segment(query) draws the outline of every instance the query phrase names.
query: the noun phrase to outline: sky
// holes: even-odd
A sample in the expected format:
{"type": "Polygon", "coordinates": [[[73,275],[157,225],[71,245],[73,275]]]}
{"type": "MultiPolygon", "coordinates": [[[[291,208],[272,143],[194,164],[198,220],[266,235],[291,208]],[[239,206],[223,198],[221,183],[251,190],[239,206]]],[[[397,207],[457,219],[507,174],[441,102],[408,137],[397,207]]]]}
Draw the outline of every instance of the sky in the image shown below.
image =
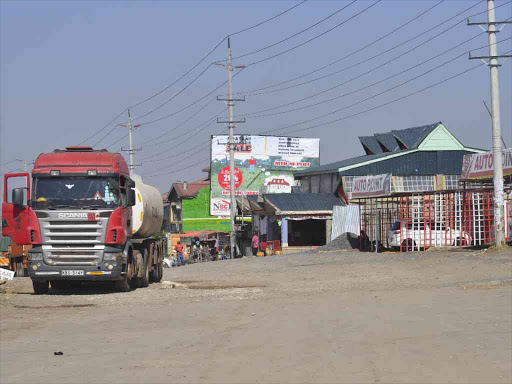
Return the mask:
{"type": "MultiPolygon", "coordinates": [[[[228,132],[225,125],[214,122],[215,117],[227,118],[226,105],[215,98],[227,94],[227,69],[211,63],[227,59],[226,36],[230,35],[235,66],[247,66],[234,71],[233,90],[237,97],[246,97],[234,106],[236,119],[246,118],[246,123],[237,125],[234,133],[283,135],[320,138],[321,165],[364,154],[358,136],[441,122],[466,146],[491,149],[491,121],[482,101],[490,105],[489,68],[477,60],[468,60],[468,50],[475,56],[489,55],[487,35],[477,26],[467,26],[465,19],[472,14],[471,21],[483,21],[487,19],[485,1],[446,0],[352,1],[211,1],[19,1],[1,0],[0,5],[0,159],[2,173],[23,168],[22,160],[33,161],[39,153],[82,143],[115,151],[128,148],[127,128],[118,125],[127,123],[129,106],[134,124],[143,124],[134,131],[136,173],[141,174],[145,182],[166,193],[175,181],[194,181],[206,176],[201,170],[208,166],[210,135],[228,132]],[[294,9],[258,26],[256,25],[296,5],[294,9]],[[201,61],[217,45],[211,54],[201,61]]],[[[512,63],[508,58],[500,68],[501,117],[502,135],[508,147],[512,145],[512,63]]],[[[506,25],[498,36],[500,54],[512,50],[512,25],[506,25]]],[[[512,17],[512,3],[507,0],[496,2],[497,21],[512,17]]]]}

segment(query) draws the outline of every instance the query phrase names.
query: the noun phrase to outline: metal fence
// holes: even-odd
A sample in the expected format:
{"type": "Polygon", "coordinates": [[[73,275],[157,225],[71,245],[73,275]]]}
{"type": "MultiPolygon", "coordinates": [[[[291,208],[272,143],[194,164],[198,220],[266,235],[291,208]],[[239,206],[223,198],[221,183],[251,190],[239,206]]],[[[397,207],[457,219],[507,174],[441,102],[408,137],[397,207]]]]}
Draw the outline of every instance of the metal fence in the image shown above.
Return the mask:
{"type": "MultiPolygon", "coordinates": [[[[373,250],[377,247],[396,249],[403,251],[418,251],[433,247],[464,246],[476,246],[491,245],[494,241],[494,203],[492,190],[479,189],[468,191],[451,191],[402,194],[395,196],[383,198],[369,198],[359,200],[361,236],[361,250],[373,250]]],[[[508,199],[505,206],[506,241],[511,241],[512,223],[512,210],[511,191],[507,191],[508,199]]]]}

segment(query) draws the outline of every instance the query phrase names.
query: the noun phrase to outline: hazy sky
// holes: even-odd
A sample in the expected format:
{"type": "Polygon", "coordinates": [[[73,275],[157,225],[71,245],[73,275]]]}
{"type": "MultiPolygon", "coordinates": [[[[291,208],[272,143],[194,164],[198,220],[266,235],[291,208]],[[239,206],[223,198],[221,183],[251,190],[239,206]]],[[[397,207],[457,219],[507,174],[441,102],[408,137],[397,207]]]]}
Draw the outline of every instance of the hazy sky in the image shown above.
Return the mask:
{"type": "MultiPolygon", "coordinates": [[[[246,101],[235,104],[235,115],[261,111],[298,101],[286,106],[247,116],[247,123],[237,126],[236,133],[288,134],[321,138],[321,164],[364,154],[357,136],[428,124],[441,121],[464,145],[491,149],[491,123],[482,101],[490,105],[489,68],[484,66],[420,93],[380,108],[369,110],[439,82],[479,64],[478,60],[469,60],[464,52],[488,45],[487,36],[478,26],[466,26],[465,17],[487,10],[485,1],[446,0],[406,26],[359,52],[354,53],[434,6],[440,1],[383,1],[365,11],[374,1],[361,0],[352,5],[349,1],[309,1],[268,23],[231,37],[234,58],[262,49],[289,37],[286,41],[234,61],[236,65],[251,64],[233,79],[234,92],[254,90],[290,80],[342,59],[337,63],[297,80],[246,95],[246,101]],[[291,51],[262,62],[257,63],[309,40],[323,33],[327,33],[291,51]],[[291,36],[343,8],[347,8],[295,37],[291,36]],[[412,39],[473,5],[471,9],[417,38],[412,39]],[[411,52],[406,52],[453,26],[454,27],[411,52]],[[299,132],[292,132],[338,119],[343,120],[299,132]],[[308,121],[291,128],[277,129],[308,121]],[[384,52],[410,39],[400,47],[384,52]],[[438,69],[433,68],[454,59],[438,69]],[[422,74],[404,85],[399,85],[422,74]]],[[[128,121],[126,112],[104,130],[100,130],[128,107],[144,100],[171,84],[190,69],[226,36],[270,18],[298,3],[291,1],[8,1],[0,1],[0,81],[0,161],[2,173],[22,166],[21,162],[6,163],[15,159],[33,160],[39,153],[76,144],[101,131],[85,143],[92,145],[104,138],[96,147],[117,150],[128,145],[128,137],[113,145],[126,133],[126,129],[115,125],[128,121]]],[[[227,70],[210,62],[226,59],[228,45],[224,41],[208,58],[181,80],[154,98],[131,109],[135,124],[172,116],[143,126],[134,133],[135,146],[143,149],[136,154],[137,172],[163,192],[176,180],[193,181],[203,176],[201,169],[208,165],[210,135],[228,131],[223,124],[201,125],[212,119],[226,107],[213,97],[227,92],[226,85],[189,108],[185,108],[212,91],[227,79],[227,70]],[[136,119],[168,101],[161,108],[143,118],[136,119]],[[205,69],[204,73],[187,88],[182,90],[205,69]]],[[[503,136],[508,146],[512,146],[512,65],[508,59],[500,69],[501,109],[503,136]]],[[[512,25],[507,25],[498,36],[500,53],[512,50],[512,25]]],[[[508,1],[497,1],[497,19],[502,20],[512,17],[512,4],[508,1]]],[[[473,55],[488,55],[486,48],[474,51],[473,55]]],[[[487,15],[473,16],[472,21],[484,21],[487,15]]]]}

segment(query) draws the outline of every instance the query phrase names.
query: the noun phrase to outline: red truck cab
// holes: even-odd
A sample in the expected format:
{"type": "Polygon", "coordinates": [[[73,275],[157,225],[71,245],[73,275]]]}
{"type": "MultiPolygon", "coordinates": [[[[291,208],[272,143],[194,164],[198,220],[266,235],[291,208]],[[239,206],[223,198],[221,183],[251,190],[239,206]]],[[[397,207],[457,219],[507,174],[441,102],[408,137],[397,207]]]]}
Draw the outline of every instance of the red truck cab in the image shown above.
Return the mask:
{"type": "Polygon", "coordinates": [[[125,160],[119,153],[113,153],[106,150],[94,150],[90,147],[77,146],[38,155],[32,171],[32,184],[28,173],[4,174],[4,200],[2,204],[2,233],[20,245],[33,245],[28,256],[27,268],[36,293],[47,293],[50,280],[57,288],[60,282],[72,280],[114,280],[120,290],[127,290],[127,280],[133,277],[130,264],[132,225],[132,207],[135,203],[134,183],[125,160]],[[12,190],[12,198],[8,199],[8,183],[16,178],[22,178],[26,185],[12,190]]]}

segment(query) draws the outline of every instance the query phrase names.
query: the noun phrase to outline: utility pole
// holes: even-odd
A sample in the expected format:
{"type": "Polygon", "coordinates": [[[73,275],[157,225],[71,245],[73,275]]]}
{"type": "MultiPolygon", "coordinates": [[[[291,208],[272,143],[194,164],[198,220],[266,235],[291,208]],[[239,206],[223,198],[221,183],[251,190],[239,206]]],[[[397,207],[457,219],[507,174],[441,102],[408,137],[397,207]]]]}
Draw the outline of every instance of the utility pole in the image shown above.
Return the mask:
{"type": "MultiPolygon", "coordinates": [[[[483,101],[483,103],[486,109],[487,110],[492,122],[492,114],[490,110],[485,101],[483,101]]],[[[501,136],[501,140],[505,149],[507,149],[507,145],[504,140],[503,137],[504,136],[501,136]]],[[[492,129],[492,126],[491,127],[492,129]]]]}
{"type": "Polygon", "coordinates": [[[133,137],[132,132],[133,134],[134,129],[138,128],[142,126],[142,124],[138,124],[134,126],[132,124],[130,109],[128,107],[128,124],[119,124],[119,126],[126,127],[128,128],[129,138],[129,150],[128,148],[129,156],[129,169],[131,174],[134,170],[135,166],[134,161],[134,152],[142,149],[141,148],[135,149],[134,150],[133,143],[133,137]]]}
{"type": "Polygon", "coordinates": [[[228,99],[223,99],[218,97],[217,100],[222,101],[226,101],[229,109],[229,121],[225,121],[217,120],[218,123],[228,124],[229,132],[229,138],[228,142],[230,171],[230,244],[231,258],[234,258],[236,234],[235,219],[236,214],[235,187],[235,170],[234,147],[234,128],[236,123],[245,123],[245,119],[238,121],[234,121],[234,101],[245,101],[245,98],[233,99],[232,80],[233,74],[232,76],[233,69],[242,69],[246,66],[232,66],[232,52],[230,44],[230,40],[229,36],[227,40],[228,48],[228,60],[227,64],[215,63],[218,65],[225,66],[228,71],[228,99]]]}
{"type": "Polygon", "coordinates": [[[498,58],[512,57],[509,55],[498,56],[496,33],[500,31],[496,27],[497,24],[510,24],[512,21],[496,22],[495,15],[495,0],[487,0],[488,18],[487,22],[470,23],[468,18],[467,25],[479,25],[483,30],[488,33],[489,49],[489,56],[473,56],[469,55],[469,59],[489,59],[488,63],[484,61],[490,68],[491,107],[492,111],[491,115],[492,119],[492,133],[494,180],[494,212],[495,246],[500,247],[505,246],[504,199],[504,186],[502,156],[501,139],[500,104],[498,69],[499,67],[498,58]],[[481,26],[482,25],[487,25],[487,30],[481,26]]]}

